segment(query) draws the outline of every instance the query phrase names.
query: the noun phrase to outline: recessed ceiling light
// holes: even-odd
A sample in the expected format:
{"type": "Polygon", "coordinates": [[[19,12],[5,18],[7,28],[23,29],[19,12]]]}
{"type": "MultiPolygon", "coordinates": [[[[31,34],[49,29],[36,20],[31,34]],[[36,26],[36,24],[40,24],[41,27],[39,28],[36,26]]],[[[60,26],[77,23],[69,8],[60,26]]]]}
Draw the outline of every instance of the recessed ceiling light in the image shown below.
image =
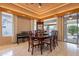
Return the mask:
{"type": "Polygon", "coordinates": [[[68,18],[71,20],[72,18],[73,17],[68,18]]]}
{"type": "Polygon", "coordinates": [[[41,8],[40,4],[38,7],[41,8]]]}
{"type": "Polygon", "coordinates": [[[38,3],[39,6],[37,7],[41,8],[42,4],[40,3],[38,3]]]}
{"type": "Polygon", "coordinates": [[[72,20],[73,19],[72,16],[69,16],[69,20],[72,20]]]}

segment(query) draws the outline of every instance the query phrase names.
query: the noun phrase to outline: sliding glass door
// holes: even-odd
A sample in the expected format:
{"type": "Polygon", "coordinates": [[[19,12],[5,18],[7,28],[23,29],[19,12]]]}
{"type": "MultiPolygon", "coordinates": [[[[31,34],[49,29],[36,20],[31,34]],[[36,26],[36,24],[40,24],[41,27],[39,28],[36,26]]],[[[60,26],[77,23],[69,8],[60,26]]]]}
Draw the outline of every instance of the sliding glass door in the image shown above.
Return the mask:
{"type": "Polygon", "coordinates": [[[77,44],[79,40],[78,41],[79,35],[79,19],[78,21],[79,16],[78,18],[78,13],[73,13],[75,14],[65,15],[64,18],[64,41],[72,43],[76,43],[77,44]]]}
{"type": "Polygon", "coordinates": [[[78,31],[77,40],[78,38],[77,42],[79,45],[79,14],[78,12],[77,17],[78,21],[77,19],[78,29],[78,31]]]}

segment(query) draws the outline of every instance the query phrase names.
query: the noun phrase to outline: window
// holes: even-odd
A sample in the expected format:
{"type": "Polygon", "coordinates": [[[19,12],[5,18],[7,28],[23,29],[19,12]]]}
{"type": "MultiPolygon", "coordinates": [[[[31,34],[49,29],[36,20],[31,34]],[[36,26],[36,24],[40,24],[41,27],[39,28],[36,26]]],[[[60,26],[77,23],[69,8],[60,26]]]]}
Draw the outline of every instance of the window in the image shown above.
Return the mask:
{"type": "Polygon", "coordinates": [[[57,30],[57,26],[56,23],[57,25],[57,20],[56,19],[58,18],[50,18],[52,19],[48,19],[44,21],[44,30],[46,30],[50,32],[53,30],[57,30]]]}
{"type": "Polygon", "coordinates": [[[64,15],[64,33],[65,31],[64,36],[64,41],[77,44],[78,42],[79,44],[79,37],[78,39],[79,35],[79,13],[72,13],[74,14],[64,15]]]}
{"type": "Polygon", "coordinates": [[[13,34],[13,15],[11,14],[7,14],[9,13],[2,12],[2,36],[12,36],[13,34]]]}

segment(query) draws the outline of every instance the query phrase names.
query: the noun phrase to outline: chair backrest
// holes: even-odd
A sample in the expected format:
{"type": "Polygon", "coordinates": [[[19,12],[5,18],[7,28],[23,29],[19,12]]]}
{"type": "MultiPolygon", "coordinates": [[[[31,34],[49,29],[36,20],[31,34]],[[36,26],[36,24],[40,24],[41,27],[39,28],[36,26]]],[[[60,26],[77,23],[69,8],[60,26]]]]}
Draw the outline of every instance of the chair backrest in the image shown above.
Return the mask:
{"type": "Polygon", "coordinates": [[[43,35],[44,32],[40,30],[38,30],[35,32],[35,36],[39,36],[43,35]]]}
{"type": "Polygon", "coordinates": [[[56,34],[55,31],[51,31],[51,35],[54,36],[56,34]]]}
{"type": "Polygon", "coordinates": [[[55,31],[55,37],[57,40],[58,36],[58,31],[55,31]]]}
{"type": "Polygon", "coordinates": [[[51,32],[52,37],[57,38],[58,36],[58,31],[54,30],[51,32]]]}
{"type": "Polygon", "coordinates": [[[29,38],[30,37],[33,35],[32,31],[28,31],[29,38]]]}

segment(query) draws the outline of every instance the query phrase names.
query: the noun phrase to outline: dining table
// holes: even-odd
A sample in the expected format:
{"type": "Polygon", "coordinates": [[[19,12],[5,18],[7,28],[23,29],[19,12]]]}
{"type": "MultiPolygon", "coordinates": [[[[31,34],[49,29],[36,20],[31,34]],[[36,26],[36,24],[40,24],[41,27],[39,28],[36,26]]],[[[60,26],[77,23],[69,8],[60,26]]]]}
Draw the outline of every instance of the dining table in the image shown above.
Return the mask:
{"type": "Polygon", "coordinates": [[[43,49],[44,41],[45,39],[49,39],[51,43],[51,35],[43,35],[37,36],[33,35],[31,37],[33,41],[33,39],[37,39],[40,43],[39,46],[40,44],[41,53],[42,55],[43,49]]]}

